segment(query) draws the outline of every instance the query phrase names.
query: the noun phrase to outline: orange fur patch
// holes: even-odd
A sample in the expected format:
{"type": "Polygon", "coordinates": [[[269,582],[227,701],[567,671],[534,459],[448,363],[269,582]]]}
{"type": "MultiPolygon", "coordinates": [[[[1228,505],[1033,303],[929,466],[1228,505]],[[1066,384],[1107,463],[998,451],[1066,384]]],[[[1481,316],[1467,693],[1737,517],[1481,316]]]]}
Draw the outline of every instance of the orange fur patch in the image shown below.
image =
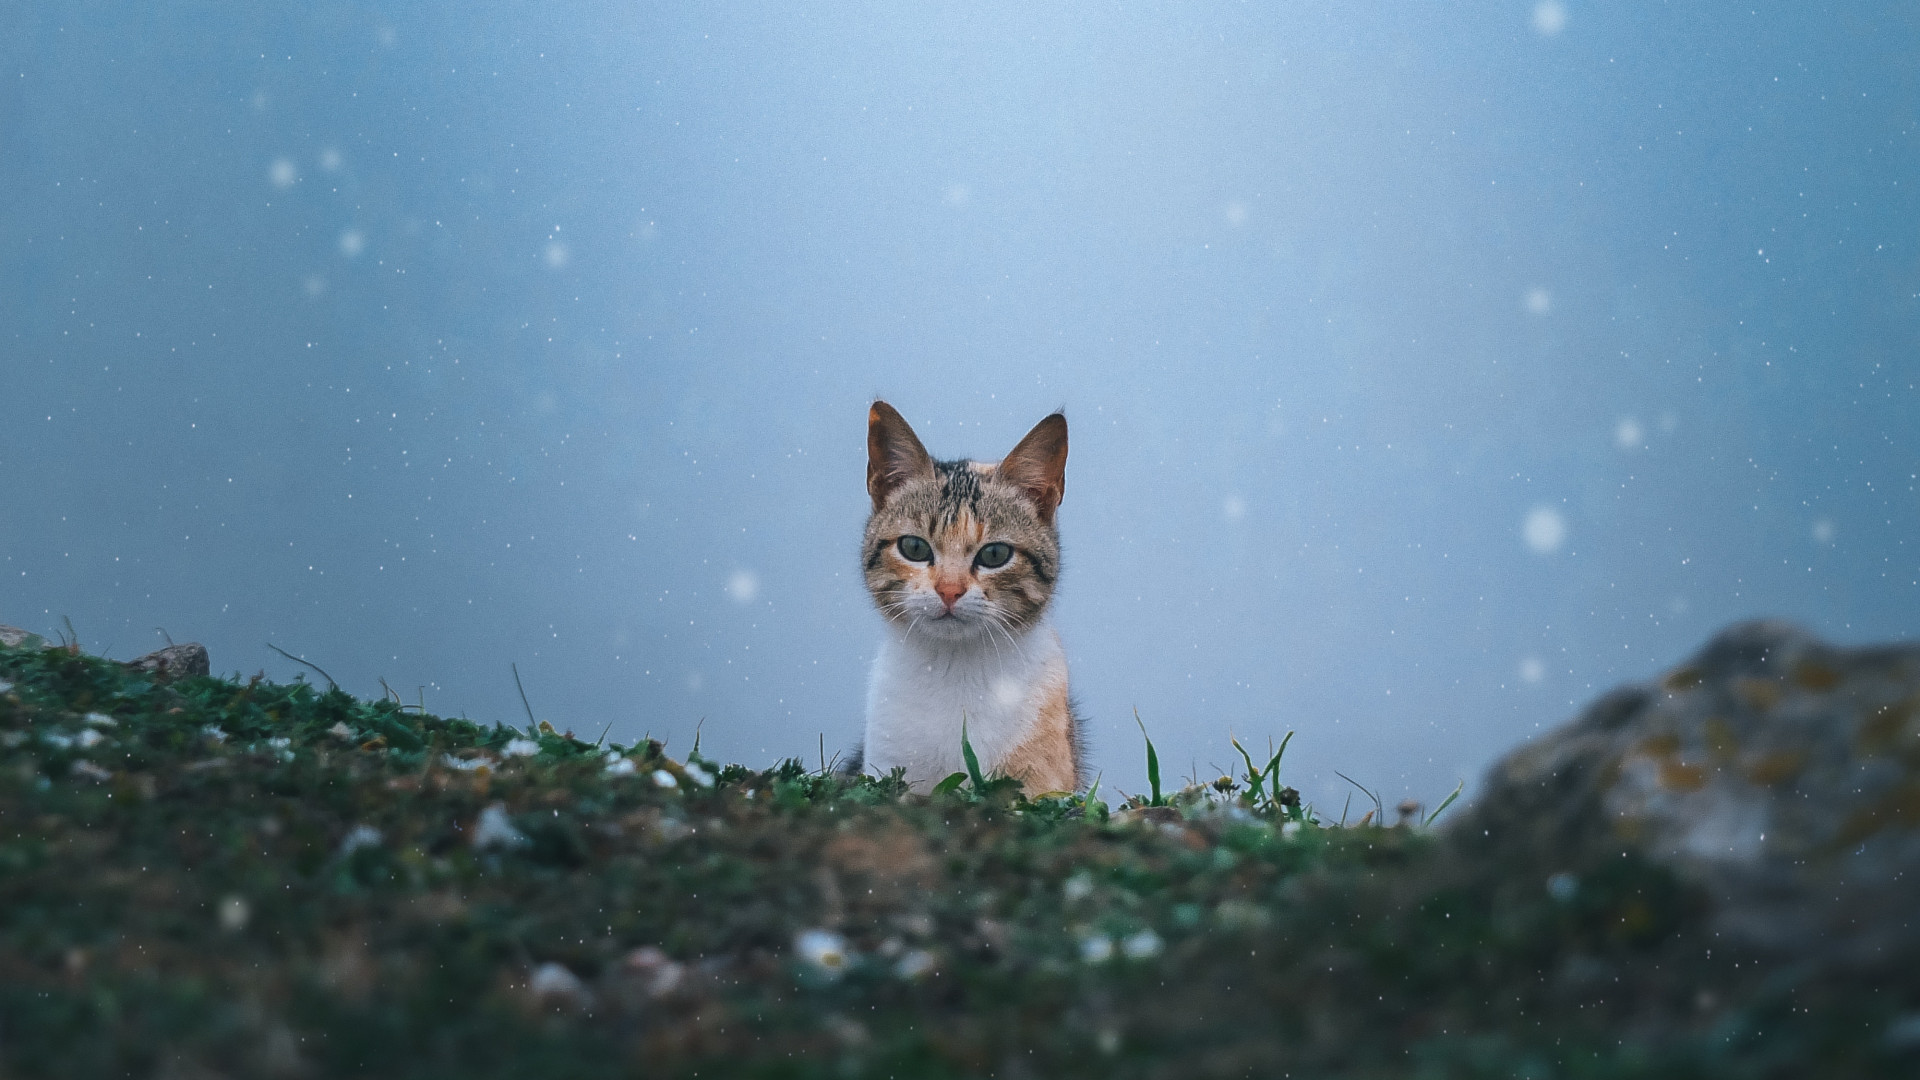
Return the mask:
{"type": "Polygon", "coordinates": [[[1000,764],[1001,771],[1020,780],[1029,796],[1052,791],[1073,791],[1078,786],[1072,739],[1072,723],[1065,680],[1060,678],[1051,686],[1039,711],[1032,731],[1025,740],[1013,749],[1000,764]]]}

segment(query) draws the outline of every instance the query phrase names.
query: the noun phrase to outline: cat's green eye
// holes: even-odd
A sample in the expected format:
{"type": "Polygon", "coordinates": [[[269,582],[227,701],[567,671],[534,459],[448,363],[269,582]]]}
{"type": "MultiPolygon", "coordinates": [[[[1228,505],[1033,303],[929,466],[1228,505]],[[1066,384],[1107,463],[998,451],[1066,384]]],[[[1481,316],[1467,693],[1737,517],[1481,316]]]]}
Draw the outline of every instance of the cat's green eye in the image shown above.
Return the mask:
{"type": "Polygon", "coordinates": [[[931,562],[933,558],[933,552],[928,541],[921,537],[909,535],[899,538],[897,545],[898,550],[903,557],[911,561],[920,562],[931,562]]]}
{"type": "Polygon", "coordinates": [[[1012,546],[1003,542],[996,542],[983,546],[976,555],[976,562],[979,566],[990,569],[1004,566],[1012,557],[1014,550],[1012,546]]]}

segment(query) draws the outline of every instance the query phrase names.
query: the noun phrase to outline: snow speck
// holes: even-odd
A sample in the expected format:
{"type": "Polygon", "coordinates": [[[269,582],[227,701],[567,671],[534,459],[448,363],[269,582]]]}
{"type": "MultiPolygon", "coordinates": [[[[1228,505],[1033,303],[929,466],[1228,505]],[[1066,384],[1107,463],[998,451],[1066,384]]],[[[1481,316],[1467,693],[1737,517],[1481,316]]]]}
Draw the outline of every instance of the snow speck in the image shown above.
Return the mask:
{"type": "Polygon", "coordinates": [[[1111,938],[1103,934],[1096,933],[1083,937],[1080,941],[1080,955],[1083,962],[1091,964],[1104,963],[1112,958],[1114,951],[1114,944],[1111,938]]]}
{"type": "Polygon", "coordinates": [[[991,688],[995,702],[1003,708],[1010,708],[1018,704],[1025,695],[1025,688],[1020,680],[1010,677],[1002,677],[993,681],[991,688]]]}
{"type": "Polygon", "coordinates": [[[726,584],[726,592],[736,603],[744,605],[752,603],[757,596],[760,585],[757,575],[750,570],[741,569],[733,573],[726,584]]]}
{"type": "Polygon", "coordinates": [[[1556,0],[1541,0],[1535,5],[1531,19],[1531,23],[1536,32],[1545,37],[1555,36],[1564,29],[1568,20],[1568,12],[1564,4],[1556,0]]]}
{"type": "Polygon", "coordinates": [[[1244,499],[1237,495],[1230,495],[1224,500],[1222,509],[1223,515],[1228,522],[1236,522],[1244,518],[1247,511],[1247,505],[1244,499]]]}
{"type": "Polygon", "coordinates": [[[293,161],[283,157],[274,160],[269,167],[268,174],[270,181],[275,187],[284,189],[289,187],[297,181],[297,171],[293,161]]]}
{"type": "Polygon", "coordinates": [[[319,162],[322,168],[329,172],[337,171],[341,168],[343,161],[341,153],[336,148],[327,148],[322,151],[319,157],[319,162]]]}
{"type": "Polygon", "coordinates": [[[363,233],[356,229],[348,229],[341,234],[338,243],[339,249],[344,256],[351,258],[357,257],[365,248],[365,238],[363,233]]]}
{"type": "Polygon", "coordinates": [[[1577,879],[1572,873],[1563,871],[1550,876],[1546,883],[1547,892],[1553,899],[1562,903],[1571,902],[1578,894],[1579,884],[1577,879]]]}
{"type": "Polygon", "coordinates": [[[1639,449],[1644,443],[1644,432],[1638,420],[1630,416],[1621,418],[1616,424],[1614,432],[1614,441],[1617,448],[1624,451],[1639,449]]]}
{"type": "Polygon", "coordinates": [[[1546,316],[1553,310],[1553,297],[1550,291],[1543,287],[1535,286],[1526,292],[1523,299],[1523,303],[1526,311],[1535,316],[1546,316]]]}
{"type": "Polygon", "coordinates": [[[1537,684],[1544,680],[1546,673],[1545,663],[1537,657],[1527,656],[1521,659],[1518,670],[1519,678],[1524,682],[1530,684],[1537,684]]]}
{"type": "Polygon", "coordinates": [[[1812,537],[1817,544],[1827,545],[1833,543],[1837,534],[1836,526],[1831,520],[1823,518],[1815,521],[1812,526],[1811,531],[1812,537]]]}
{"type": "Polygon", "coordinates": [[[549,267],[556,270],[563,268],[567,265],[570,259],[570,253],[566,245],[556,240],[548,243],[544,250],[544,260],[549,267]]]}
{"type": "Polygon", "coordinates": [[[1567,527],[1563,516],[1553,507],[1544,505],[1535,507],[1527,513],[1523,523],[1523,537],[1529,549],[1540,555],[1551,554],[1560,548],[1566,539],[1567,527]]]}

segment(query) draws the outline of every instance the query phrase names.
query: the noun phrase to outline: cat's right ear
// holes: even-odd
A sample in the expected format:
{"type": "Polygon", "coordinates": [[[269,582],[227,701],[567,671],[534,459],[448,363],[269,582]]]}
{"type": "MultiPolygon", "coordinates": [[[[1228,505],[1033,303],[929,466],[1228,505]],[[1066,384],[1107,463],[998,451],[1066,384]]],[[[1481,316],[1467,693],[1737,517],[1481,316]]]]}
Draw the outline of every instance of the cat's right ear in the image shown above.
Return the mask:
{"type": "Polygon", "coordinates": [[[910,480],[918,478],[933,478],[935,471],[932,460],[904,418],[887,402],[876,400],[871,404],[869,414],[867,487],[875,509],[879,508],[891,493],[910,480]]]}

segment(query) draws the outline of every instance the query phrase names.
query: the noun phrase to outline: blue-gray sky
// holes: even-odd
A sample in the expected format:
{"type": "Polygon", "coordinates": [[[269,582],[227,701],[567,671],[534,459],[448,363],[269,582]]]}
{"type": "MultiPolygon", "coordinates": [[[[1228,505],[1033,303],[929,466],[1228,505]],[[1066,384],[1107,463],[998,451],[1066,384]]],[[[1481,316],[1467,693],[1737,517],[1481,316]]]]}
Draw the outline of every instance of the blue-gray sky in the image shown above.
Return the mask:
{"type": "Polygon", "coordinates": [[[866,665],[881,629],[857,578],[867,400],[895,402],[938,456],[996,457],[1055,406],[1072,422],[1058,621],[1107,783],[1143,783],[1136,706],[1173,771],[1218,774],[1231,732],[1257,744],[1296,728],[1290,777],[1324,806],[1344,800],[1333,771],[1428,802],[1610,685],[1660,670],[1730,619],[1782,614],[1844,643],[1920,633],[1920,72],[1911,4],[1411,3],[952,5],[321,3],[11,6],[0,58],[0,620],[50,632],[69,616],[86,646],[129,657],[172,637],[208,643],[218,670],[296,675],[265,641],[311,658],[360,695],[386,681],[438,712],[518,722],[514,661],[540,716],[590,736],[654,734],[757,765],[858,739],[866,665]]]}

